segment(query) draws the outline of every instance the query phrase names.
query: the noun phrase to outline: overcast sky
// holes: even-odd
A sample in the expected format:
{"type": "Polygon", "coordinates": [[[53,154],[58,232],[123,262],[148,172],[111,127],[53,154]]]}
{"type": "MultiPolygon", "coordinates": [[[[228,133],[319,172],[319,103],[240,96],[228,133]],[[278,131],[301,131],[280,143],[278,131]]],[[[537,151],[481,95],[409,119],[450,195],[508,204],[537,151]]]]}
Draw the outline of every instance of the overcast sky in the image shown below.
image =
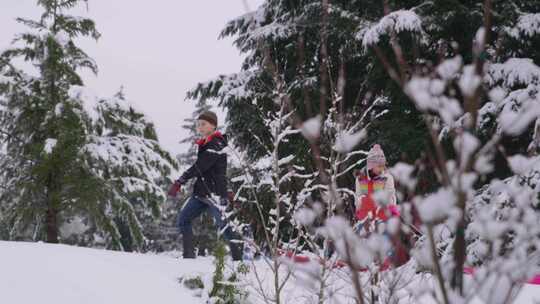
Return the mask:
{"type": "MultiPolygon", "coordinates": [[[[242,60],[239,53],[232,45],[232,40],[218,40],[218,35],[226,22],[247,12],[243,0],[157,0],[151,1],[129,0],[89,0],[89,11],[75,13],[85,15],[93,19],[102,35],[98,42],[85,41],[80,44],[98,63],[99,73],[97,77],[84,72],[85,84],[102,97],[112,96],[123,84],[127,98],[131,100],[153,120],[156,126],[160,140],[165,148],[175,154],[187,148],[177,143],[186,134],[179,128],[184,118],[190,117],[194,109],[193,102],[184,101],[186,91],[201,81],[208,80],[220,74],[225,74],[238,71],[242,60]]],[[[7,48],[14,36],[26,28],[15,22],[15,17],[37,18],[41,11],[36,5],[37,0],[0,0],[0,49],[7,48]]],[[[263,0],[247,0],[248,6],[254,10],[263,0]]],[[[223,114],[219,119],[223,122],[223,114]]]]}

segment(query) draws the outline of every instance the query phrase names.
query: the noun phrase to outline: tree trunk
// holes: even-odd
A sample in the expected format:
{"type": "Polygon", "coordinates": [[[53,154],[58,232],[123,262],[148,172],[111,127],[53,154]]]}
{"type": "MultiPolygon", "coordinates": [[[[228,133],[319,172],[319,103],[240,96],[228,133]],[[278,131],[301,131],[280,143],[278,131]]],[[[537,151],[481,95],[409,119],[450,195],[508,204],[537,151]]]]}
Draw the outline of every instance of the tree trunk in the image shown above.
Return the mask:
{"type": "Polygon", "coordinates": [[[59,243],[58,236],[57,214],[57,210],[54,207],[53,201],[49,201],[49,205],[47,209],[46,217],[47,241],[49,243],[59,243]]]}
{"type": "Polygon", "coordinates": [[[467,223],[465,217],[466,208],[465,207],[466,201],[466,197],[464,193],[460,191],[458,203],[458,207],[462,210],[462,214],[456,230],[456,235],[455,240],[453,245],[454,253],[454,258],[455,266],[452,277],[451,282],[452,289],[463,295],[463,270],[466,258],[466,247],[465,232],[467,227],[467,223]]]}
{"type": "Polygon", "coordinates": [[[53,172],[49,172],[48,176],[47,187],[47,199],[46,221],[47,239],[47,243],[59,243],[58,234],[58,208],[59,204],[57,202],[58,197],[57,197],[55,177],[56,176],[53,172]]]}
{"type": "Polygon", "coordinates": [[[455,266],[452,277],[451,284],[452,288],[460,294],[463,295],[463,269],[465,261],[466,255],[466,250],[465,233],[466,225],[462,219],[458,225],[456,233],[456,238],[454,244],[454,258],[455,266]]]}

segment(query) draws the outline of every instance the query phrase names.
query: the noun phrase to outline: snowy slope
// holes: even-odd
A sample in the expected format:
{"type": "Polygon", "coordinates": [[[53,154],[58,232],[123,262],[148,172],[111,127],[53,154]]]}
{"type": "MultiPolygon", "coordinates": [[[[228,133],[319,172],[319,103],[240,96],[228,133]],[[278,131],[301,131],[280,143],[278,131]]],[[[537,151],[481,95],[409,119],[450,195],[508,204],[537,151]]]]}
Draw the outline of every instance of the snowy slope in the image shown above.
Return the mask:
{"type": "MultiPolygon", "coordinates": [[[[21,304],[47,303],[62,304],[119,304],[124,303],[135,304],[161,303],[202,304],[206,301],[200,297],[196,297],[194,292],[184,288],[178,281],[178,277],[200,275],[205,280],[211,277],[214,267],[211,258],[201,258],[194,260],[184,260],[164,255],[137,254],[40,243],[6,242],[0,241],[0,303],[21,304]]],[[[294,276],[284,290],[283,299],[285,303],[313,303],[315,295],[301,273],[297,272],[298,276],[294,276]]],[[[525,284],[518,297],[516,303],[536,303],[540,298],[540,286],[525,284]]],[[[255,304],[264,303],[255,291],[255,278],[251,277],[242,283],[250,293],[249,302],[255,304]]],[[[271,276],[264,262],[260,261],[252,265],[252,277],[254,271],[253,266],[257,267],[266,285],[265,290],[271,290],[271,276]]],[[[344,296],[352,292],[339,277],[330,278],[329,282],[335,292],[344,296]]],[[[416,277],[413,283],[406,287],[415,289],[428,282],[416,277]]],[[[422,298],[412,302],[435,303],[432,299],[422,298]]],[[[338,296],[340,303],[350,303],[350,298],[338,296]]],[[[399,303],[411,303],[405,295],[399,303]]],[[[486,303],[476,298],[471,303],[486,303]]],[[[304,266],[299,265],[298,271],[304,266]]]]}
{"type": "Polygon", "coordinates": [[[181,287],[177,280],[182,273],[210,272],[213,263],[208,259],[200,259],[187,263],[180,260],[165,256],[134,254],[50,244],[13,242],[0,242],[0,303],[24,304],[28,303],[57,304],[109,303],[114,304],[127,303],[134,304],[163,303],[181,303],[185,304],[200,303],[200,298],[193,297],[190,291],[181,287]]]}

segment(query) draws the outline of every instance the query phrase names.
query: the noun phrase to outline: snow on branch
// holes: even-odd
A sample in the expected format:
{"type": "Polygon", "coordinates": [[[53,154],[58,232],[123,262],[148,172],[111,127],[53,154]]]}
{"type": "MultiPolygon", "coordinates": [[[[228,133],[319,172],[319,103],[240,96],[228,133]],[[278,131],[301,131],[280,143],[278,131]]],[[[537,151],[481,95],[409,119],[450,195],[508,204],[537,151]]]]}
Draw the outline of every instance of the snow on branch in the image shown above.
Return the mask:
{"type": "Polygon", "coordinates": [[[187,97],[193,99],[204,99],[213,97],[217,97],[223,101],[232,98],[238,99],[247,98],[253,95],[253,92],[249,88],[248,84],[252,83],[256,78],[258,74],[254,71],[249,70],[227,75],[221,75],[216,78],[203,83],[198,84],[197,87],[188,92],[187,97]]]}
{"type": "Polygon", "coordinates": [[[242,51],[246,51],[262,39],[267,39],[269,38],[276,39],[286,38],[297,31],[295,29],[295,24],[286,17],[281,17],[275,10],[265,3],[256,10],[243,15],[227,23],[227,24],[219,36],[221,37],[237,35],[235,43],[242,51]]]}
{"type": "Polygon", "coordinates": [[[303,136],[310,141],[314,141],[320,137],[320,132],[322,123],[322,119],[320,115],[317,116],[309,119],[305,121],[302,125],[301,131],[303,136]]]}
{"type": "Polygon", "coordinates": [[[526,85],[534,83],[538,84],[540,81],[540,67],[535,64],[531,58],[511,58],[503,63],[498,63],[490,65],[487,74],[487,80],[490,85],[501,84],[508,88],[511,88],[517,85],[526,85]]]}
{"type": "Polygon", "coordinates": [[[536,35],[540,34],[540,13],[533,14],[525,14],[519,17],[517,24],[514,27],[506,29],[507,33],[512,37],[517,39],[522,38],[527,39],[525,38],[530,38],[536,35]]]}
{"type": "Polygon", "coordinates": [[[89,145],[88,143],[85,148],[92,158],[103,161],[113,168],[120,168],[128,165],[133,172],[140,176],[145,176],[147,180],[153,180],[163,178],[163,173],[158,169],[168,167],[171,171],[170,162],[157,153],[155,153],[155,147],[158,143],[151,140],[141,138],[137,136],[123,135],[119,135],[114,137],[91,136],[89,145]],[[131,153],[125,153],[126,149],[131,153]]]}
{"type": "Polygon", "coordinates": [[[458,118],[464,113],[457,99],[446,96],[443,94],[446,88],[446,83],[442,80],[438,79],[434,79],[427,77],[415,76],[405,85],[405,92],[414,102],[419,109],[423,111],[432,111],[438,113],[443,120],[448,125],[453,125],[458,118]]]}
{"type": "Polygon", "coordinates": [[[511,92],[503,101],[499,103],[499,107],[501,110],[498,117],[498,120],[501,130],[507,134],[512,135],[517,135],[522,133],[529,125],[540,117],[540,96],[538,93],[539,85],[529,85],[527,88],[511,92]]]}
{"type": "Polygon", "coordinates": [[[333,149],[338,152],[342,153],[346,153],[352,151],[362,140],[366,138],[367,132],[364,128],[362,130],[356,133],[342,132],[337,135],[333,149]]]}
{"type": "Polygon", "coordinates": [[[57,144],[57,139],[51,138],[47,138],[49,139],[46,139],[44,147],[44,152],[47,154],[51,154],[53,151],[57,144]]]}
{"type": "Polygon", "coordinates": [[[415,32],[421,34],[423,33],[422,22],[419,16],[415,12],[408,10],[400,10],[391,13],[382,18],[379,22],[372,26],[359,32],[358,37],[362,42],[363,46],[367,48],[380,42],[382,36],[388,35],[392,33],[411,32],[415,32]]]}

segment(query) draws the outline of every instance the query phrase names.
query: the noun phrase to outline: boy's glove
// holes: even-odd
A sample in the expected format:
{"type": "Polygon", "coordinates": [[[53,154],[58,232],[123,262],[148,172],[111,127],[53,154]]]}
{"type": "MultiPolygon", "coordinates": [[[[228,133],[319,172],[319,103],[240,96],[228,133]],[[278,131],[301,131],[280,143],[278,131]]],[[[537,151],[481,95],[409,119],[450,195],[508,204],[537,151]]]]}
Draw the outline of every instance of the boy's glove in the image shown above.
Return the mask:
{"type": "Polygon", "coordinates": [[[182,182],[181,184],[182,179],[178,179],[180,180],[175,181],[171,186],[168,192],[168,196],[172,198],[175,198],[178,194],[178,193],[181,189],[182,182]]]}

